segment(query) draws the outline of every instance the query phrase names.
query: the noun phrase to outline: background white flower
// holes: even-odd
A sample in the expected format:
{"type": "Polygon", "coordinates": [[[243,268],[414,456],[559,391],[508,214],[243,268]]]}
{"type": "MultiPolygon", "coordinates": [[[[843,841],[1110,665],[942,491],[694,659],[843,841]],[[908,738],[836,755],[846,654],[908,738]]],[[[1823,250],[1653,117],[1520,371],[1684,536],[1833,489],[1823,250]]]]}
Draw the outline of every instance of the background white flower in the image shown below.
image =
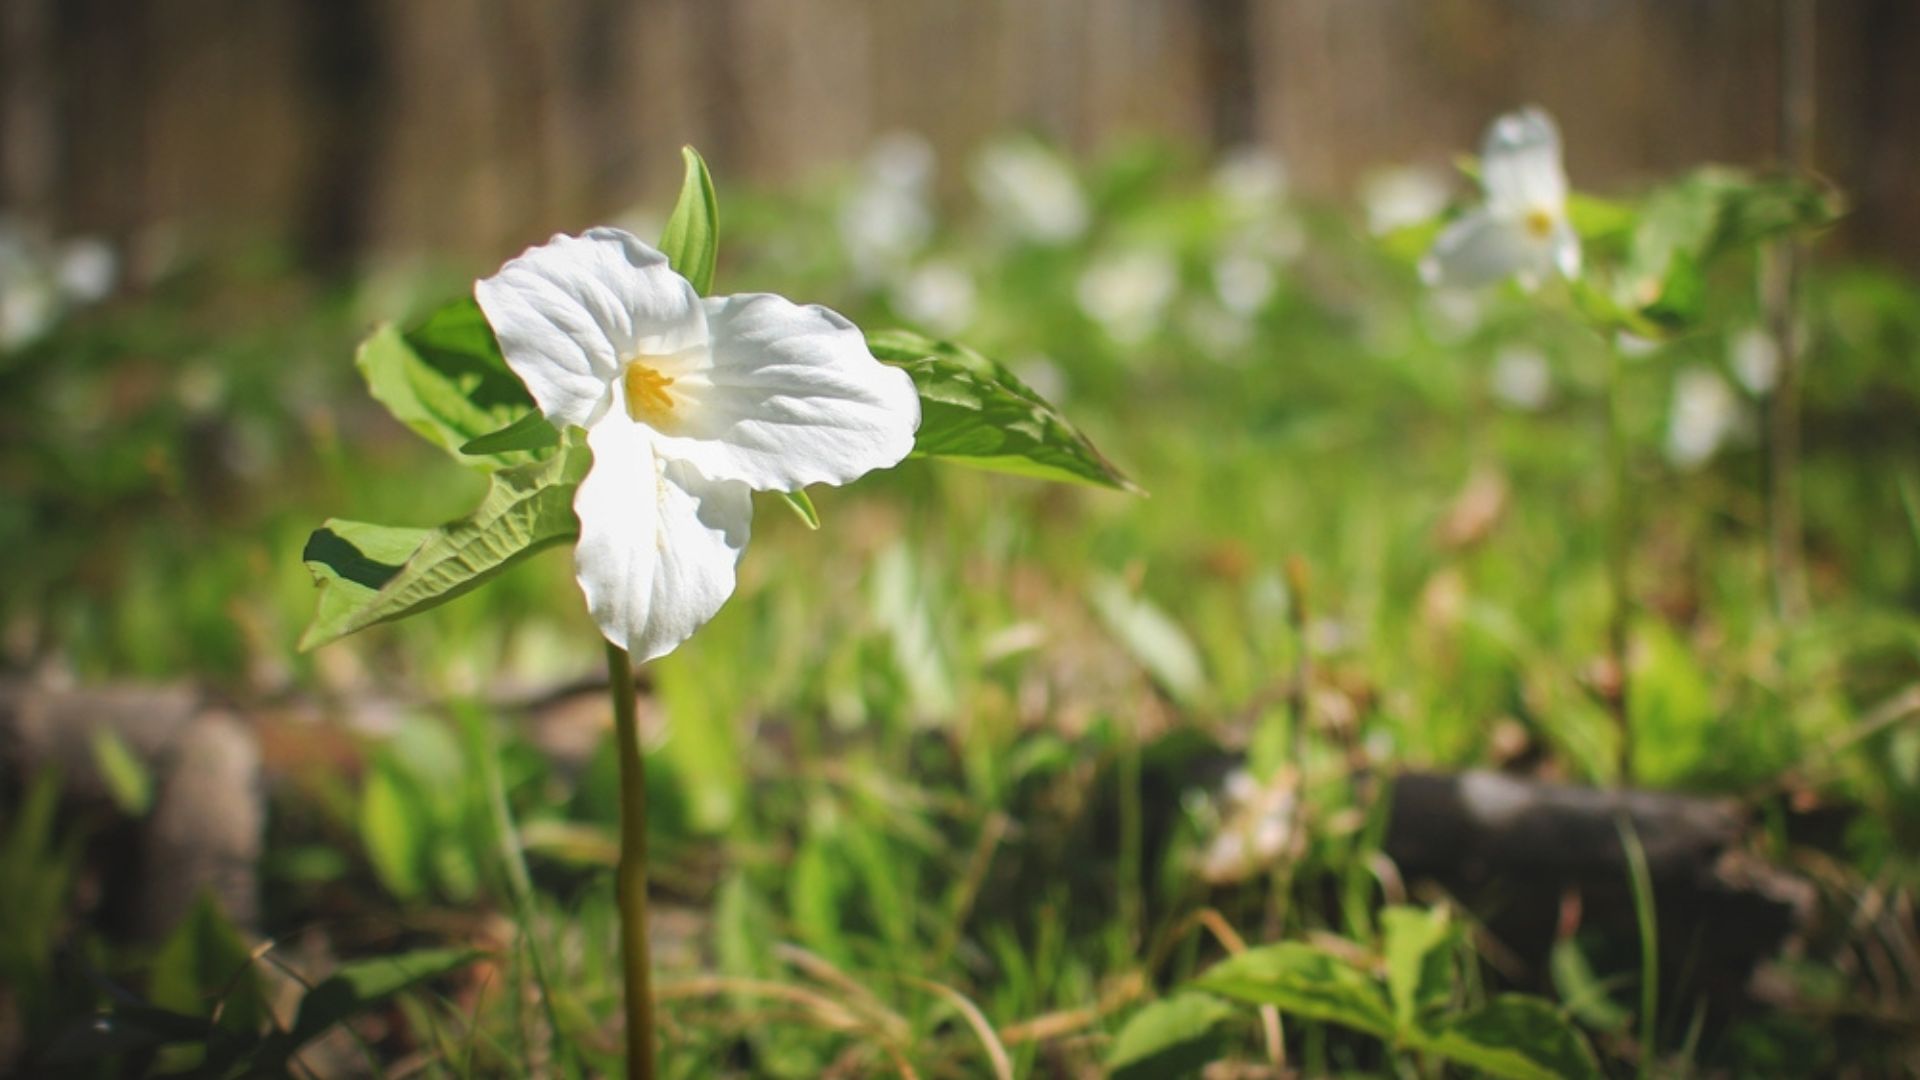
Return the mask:
{"type": "Polygon", "coordinates": [[[1694,469],[1708,461],[1738,429],[1742,420],[1740,403],[1726,380],[1713,370],[1703,367],[1689,367],[1679,372],[1676,378],[1665,446],[1667,459],[1681,469],[1694,469]]]}
{"type": "Polygon", "coordinates": [[[1774,337],[1759,326],[1748,326],[1733,334],[1728,343],[1728,360],[1735,377],[1748,392],[1757,397],[1764,396],[1772,391],[1777,381],[1780,362],[1780,351],[1774,337]]]}
{"type": "Polygon", "coordinates": [[[1545,407],[1552,398],[1552,372],[1546,356],[1540,349],[1527,346],[1510,346],[1500,350],[1495,359],[1490,381],[1493,394],[1502,403],[1522,411],[1533,412],[1545,407]]]}
{"type": "Polygon", "coordinates": [[[895,285],[891,295],[893,306],[908,320],[938,334],[954,335],[972,324],[976,311],[977,290],[973,278],[965,267],[954,260],[936,259],[923,263],[895,285]]]}
{"type": "Polygon", "coordinates": [[[1421,266],[1421,275],[1429,284],[1472,287],[1516,276],[1526,288],[1536,287],[1555,271],[1568,278],[1577,277],[1581,264],[1580,242],[1566,217],[1567,184],[1557,126],[1543,110],[1530,107],[1497,118],[1484,137],[1480,165],[1485,202],[1445,228],[1421,266]]]}
{"type": "Polygon", "coordinates": [[[1091,214],[1079,182],[1065,161],[1050,150],[1030,140],[1020,139],[992,143],[981,152],[972,169],[972,181],[982,202],[997,221],[1015,236],[1042,244],[1062,244],[1078,237],[1087,229],[1091,214]]]}
{"type": "Polygon", "coordinates": [[[1083,312],[1100,325],[1118,343],[1129,346],[1145,339],[1160,325],[1167,308],[1179,289],[1178,268],[1168,253],[1155,248],[1138,248],[1096,258],[1081,274],[1076,284],[1076,299],[1083,312]]]}
{"type": "Polygon", "coordinates": [[[1446,175],[1441,170],[1427,166],[1397,166],[1374,171],[1361,180],[1361,195],[1370,234],[1380,235],[1431,220],[1446,208],[1449,195],[1446,175]]]}
{"type": "Polygon", "coordinates": [[[933,149],[923,136],[899,131],[878,139],[863,160],[859,178],[840,208],[837,225],[855,277],[864,283],[876,282],[900,271],[926,244],[934,228],[931,188],[935,162],[933,149]]]}
{"type": "Polygon", "coordinates": [[[841,484],[901,461],[911,449],[919,418],[919,400],[908,375],[873,358],[857,328],[834,312],[764,293],[702,299],[661,253],[620,229],[598,228],[530,249],[474,288],[509,364],[551,423],[585,428],[594,460],[573,501],[581,531],[575,554],[577,578],[602,634],[643,662],[671,651],[714,615],[735,587],[735,566],[750,534],[752,490],[793,491],[813,483],[841,484]]]}

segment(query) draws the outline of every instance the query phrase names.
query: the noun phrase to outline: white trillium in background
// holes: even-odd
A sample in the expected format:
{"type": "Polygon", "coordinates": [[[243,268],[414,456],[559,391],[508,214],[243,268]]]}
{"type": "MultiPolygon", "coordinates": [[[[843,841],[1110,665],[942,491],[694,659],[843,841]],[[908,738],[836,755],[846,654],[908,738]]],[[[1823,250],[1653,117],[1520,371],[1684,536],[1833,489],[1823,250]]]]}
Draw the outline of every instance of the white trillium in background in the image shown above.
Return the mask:
{"type": "Polygon", "coordinates": [[[1501,350],[1496,356],[1491,376],[1491,389],[1496,398],[1510,407],[1527,412],[1537,411],[1546,406],[1552,397],[1552,373],[1545,354],[1538,349],[1525,346],[1512,346],[1501,350]]]}
{"type": "Polygon", "coordinates": [[[839,210],[838,230],[856,278],[871,284],[899,271],[924,247],[934,228],[931,194],[935,154],[924,136],[898,131],[877,140],[863,162],[858,180],[839,210]]]}
{"type": "Polygon", "coordinates": [[[1141,342],[1160,325],[1163,315],[1179,289],[1178,268],[1169,254],[1157,249],[1139,248],[1097,258],[1082,272],[1076,284],[1076,298],[1082,311],[1120,344],[1131,345],[1141,342]]]}
{"type": "Polygon", "coordinates": [[[1739,401],[1726,380],[1713,370],[1703,367],[1690,367],[1679,372],[1676,378],[1665,447],[1668,460],[1681,469],[1693,469],[1705,464],[1738,430],[1743,420],[1739,401]]]}
{"type": "Polygon", "coordinates": [[[1276,152],[1257,145],[1237,147],[1223,155],[1212,176],[1212,188],[1238,217],[1257,217],[1273,213],[1288,195],[1289,179],[1284,160],[1276,152]]]}
{"type": "Polygon", "coordinates": [[[1078,180],[1064,159],[1032,140],[1018,139],[995,143],[982,151],[973,166],[972,179],[979,197],[993,217],[1016,236],[1041,244],[1059,245],[1077,238],[1087,229],[1091,214],[1078,180]]]}
{"type": "Polygon", "coordinates": [[[1761,397],[1771,392],[1777,382],[1780,363],[1780,351],[1774,337],[1758,326],[1749,326],[1735,333],[1729,340],[1729,364],[1737,380],[1752,396],[1761,397]]]}
{"type": "Polygon", "coordinates": [[[910,377],[874,359],[858,329],[836,313],[764,293],[702,299],[660,252],[620,229],[598,228],[530,249],[474,288],[509,365],[556,428],[584,427],[594,460],[573,501],[581,532],[575,552],[577,578],[602,634],[643,662],[669,652],[713,616],[735,588],[735,566],[749,537],[752,490],[794,491],[814,483],[840,484],[901,461],[911,449],[921,413],[910,377]]]}
{"type": "Polygon", "coordinates": [[[1556,271],[1569,279],[1579,275],[1581,264],[1581,244],[1566,215],[1567,184],[1557,126],[1543,110],[1531,107],[1495,119],[1484,139],[1479,167],[1486,201],[1446,227],[1421,266],[1421,275],[1429,284],[1462,287],[1480,286],[1513,276],[1532,289],[1556,271]]]}
{"type": "Polygon", "coordinates": [[[910,321],[943,336],[956,334],[971,325],[976,312],[976,288],[973,278],[964,266],[952,260],[934,259],[923,263],[895,285],[891,297],[894,307],[910,321]]]}
{"type": "Polygon", "coordinates": [[[1426,222],[1439,215],[1446,207],[1449,196],[1447,177],[1441,170],[1426,166],[1398,166],[1375,171],[1364,177],[1361,183],[1361,196],[1366,215],[1369,232],[1376,236],[1426,222]]]}

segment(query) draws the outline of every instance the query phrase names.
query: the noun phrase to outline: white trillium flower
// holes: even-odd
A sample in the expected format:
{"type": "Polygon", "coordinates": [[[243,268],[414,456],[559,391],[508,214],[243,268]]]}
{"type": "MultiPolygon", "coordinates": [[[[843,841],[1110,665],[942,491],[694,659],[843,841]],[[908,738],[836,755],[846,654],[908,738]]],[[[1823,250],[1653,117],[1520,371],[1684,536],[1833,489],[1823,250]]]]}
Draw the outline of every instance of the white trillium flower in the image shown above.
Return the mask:
{"type": "Polygon", "coordinates": [[[1705,367],[1691,367],[1680,371],[1675,381],[1665,449],[1669,462],[1682,469],[1691,470],[1705,464],[1738,430],[1742,421],[1740,404],[1733,391],[1718,373],[1705,367]]]}
{"type": "Polygon", "coordinates": [[[1490,127],[1483,141],[1480,166],[1486,202],[1447,226],[1420,267],[1428,284],[1470,288],[1516,276],[1527,289],[1536,287],[1555,271],[1568,278],[1577,277],[1581,267],[1581,244],[1566,215],[1567,184],[1558,128],[1544,111],[1531,107],[1499,117],[1490,127]]]}
{"type": "Polygon", "coordinates": [[[1376,170],[1361,179],[1361,194],[1370,233],[1377,236],[1426,222],[1439,215],[1446,207],[1449,195],[1446,174],[1439,169],[1427,166],[1409,165],[1376,170]]]}
{"type": "Polygon", "coordinates": [[[1534,412],[1543,408],[1550,402],[1553,390],[1551,369],[1545,354],[1538,349],[1526,346],[1511,346],[1501,350],[1496,356],[1490,379],[1492,392],[1502,403],[1521,411],[1534,412]]]}
{"type": "Polygon", "coordinates": [[[1171,256],[1158,249],[1142,248],[1102,256],[1092,261],[1076,281],[1076,298],[1081,310],[1121,345],[1134,345],[1143,341],[1158,327],[1167,308],[1179,290],[1178,268],[1171,256]]]}
{"type": "Polygon", "coordinates": [[[715,614],[735,587],[735,567],[749,537],[752,490],[794,491],[813,483],[840,484],[901,461],[912,448],[920,416],[917,393],[906,373],[875,360],[858,329],[837,313],[764,293],[702,299],[660,252],[620,229],[596,228],[578,237],[560,235],[508,262],[499,273],[476,284],[475,294],[509,365],[556,428],[584,427],[594,460],[573,501],[581,531],[575,552],[576,574],[592,614],[605,637],[643,662],[671,651],[715,614]]]}
{"type": "Polygon", "coordinates": [[[1091,213],[1077,178],[1067,163],[1043,145],[1028,140],[1017,139],[991,144],[979,154],[971,173],[976,192],[995,220],[1016,237],[1043,245],[1060,245],[1076,239],[1088,229],[1091,213]]]}

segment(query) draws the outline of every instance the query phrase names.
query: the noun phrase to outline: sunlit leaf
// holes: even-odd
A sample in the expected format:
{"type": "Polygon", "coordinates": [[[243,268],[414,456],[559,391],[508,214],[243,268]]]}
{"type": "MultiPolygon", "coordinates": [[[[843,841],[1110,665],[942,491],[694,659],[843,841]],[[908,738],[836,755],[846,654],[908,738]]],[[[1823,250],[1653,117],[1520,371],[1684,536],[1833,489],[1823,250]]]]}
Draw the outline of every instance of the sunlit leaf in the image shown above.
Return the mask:
{"type": "Polygon", "coordinates": [[[1094,608],[1106,626],[1163,690],[1181,704],[1192,706],[1206,699],[1209,683],[1199,653],[1188,633],[1159,607],[1130,591],[1120,581],[1106,577],[1096,582],[1090,592],[1094,608]]]}
{"type": "Polygon", "coordinates": [[[806,492],[802,489],[791,492],[782,492],[778,493],[786,504],[800,519],[810,529],[816,530],[820,528],[821,522],[818,513],[806,492]]]}
{"type": "Polygon", "coordinates": [[[1388,986],[1396,1017],[1403,1028],[1418,1016],[1445,1003],[1451,995],[1453,968],[1450,948],[1454,935],[1444,908],[1424,909],[1391,905],[1380,912],[1380,919],[1383,932],[1388,986]]]}
{"type": "Polygon", "coordinates": [[[463,594],[544,547],[578,536],[578,525],[572,509],[573,494],[591,462],[590,453],[582,442],[574,441],[550,458],[494,472],[480,506],[468,516],[433,530],[404,529],[331,519],[310,537],[302,556],[322,591],[316,618],[301,639],[301,649],[310,649],[370,625],[403,617],[463,594]]]}
{"type": "Polygon", "coordinates": [[[405,334],[392,325],[382,326],[361,345],[355,360],[372,396],[383,404],[394,417],[465,464],[491,468],[523,462],[530,456],[523,452],[466,452],[463,447],[522,418],[533,404],[522,383],[507,368],[477,303],[464,297],[437,310],[420,328],[405,334]]]}
{"type": "Polygon", "coordinates": [[[1381,985],[1364,971],[1324,951],[1300,943],[1286,942],[1250,950],[1214,966],[1193,983],[1196,988],[1257,1005],[1272,1005],[1286,1013],[1340,1025],[1391,1040],[1397,1028],[1392,1008],[1381,985]]]}
{"type": "Polygon", "coordinates": [[[402,901],[418,900],[426,891],[425,854],[429,845],[430,814],[415,788],[390,767],[376,765],[366,776],[359,806],[358,825],[362,844],[381,884],[402,901]]]}
{"type": "Polygon", "coordinates": [[[711,177],[704,160],[690,145],[682,148],[685,167],[683,186],[676,204],[662,234],[659,248],[667,257],[672,268],[686,278],[700,295],[705,296],[711,293],[717,259],[718,221],[717,201],[711,177]]]}
{"type": "Polygon", "coordinates": [[[1546,1001],[1521,995],[1501,995],[1482,1008],[1453,1019],[1428,1034],[1406,1041],[1491,1076],[1514,1080],[1596,1080],[1603,1075],[1586,1040],[1571,1023],[1546,1001]]]}
{"type": "Polygon", "coordinates": [[[529,412],[505,427],[465,443],[459,449],[463,455],[489,455],[515,451],[544,449],[559,445],[561,435],[544,416],[537,412],[529,412]]]}
{"type": "Polygon", "coordinates": [[[1020,475],[1139,492],[1137,488],[1052,406],[1001,365],[957,344],[898,330],[869,333],[866,341],[876,357],[908,371],[921,398],[922,422],[916,437],[915,454],[1020,475]]]}
{"type": "Polygon", "coordinates": [[[1106,1060],[1111,1080],[1155,1080],[1194,1075],[1203,1066],[1217,1058],[1220,1046],[1218,1027],[1235,1014],[1235,1008],[1211,996],[1197,993],[1183,993],[1151,1003],[1133,1014],[1115,1038],[1106,1060]]]}
{"type": "Polygon", "coordinates": [[[91,741],[94,762],[113,800],[122,812],[133,817],[144,815],[152,802],[153,786],[151,772],[113,728],[102,726],[93,733],[91,741]]]}

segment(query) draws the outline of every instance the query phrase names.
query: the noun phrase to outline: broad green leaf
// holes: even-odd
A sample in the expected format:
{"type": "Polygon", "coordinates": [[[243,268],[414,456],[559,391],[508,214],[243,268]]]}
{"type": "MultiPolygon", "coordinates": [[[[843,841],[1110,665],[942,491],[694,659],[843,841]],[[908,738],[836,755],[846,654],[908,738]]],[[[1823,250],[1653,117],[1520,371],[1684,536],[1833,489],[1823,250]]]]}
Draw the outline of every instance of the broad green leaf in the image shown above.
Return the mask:
{"type": "Polygon", "coordinates": [[[222,1025],[234,1031],[255,1029],[266,1017],[260,985],[251,965],[251,949],[210,896],[204,893],[155,954],[147,988],[147,1001],[173,1014],[206,1017],[219,1005],[222,1025]]]}
{"type": "Polygon", "coordinates": [[[1105,458],[1060,412],[998,363],[954,343],[939,341],[904,331],[880,331],[866,336],[873,355],[910,373],[921,399],[922,417],[914,453],[1013,474],[1106,487],[1137,493],[1139,489],[1105,458]]]}
{"type": "Polygon", "coordinates": [[[415,901],[426,892],[426,856],[430,843],[430,813],[412,784],[384,763],[378,763],[367,773],[359,806],[358,825],[362,843],[381,883],[400,901],[415,901]]]}
{"type": "Polygon", "coordinates": [[[1289,942],[1253,949],[1216,965],[1192,984],[1196,988],[1257,1005],[1272,1005],[1287,1013],[1336,1024],[1391,1040],[1397,1028],[1390,1004],[1382,987],[1370,975],[1338,957],[1304,944],[1289,942]]]}
{"type": "Polygon", "coordinates": [[[1577,940],[1571,937],[1564,937],[1555,941],[1550,954],[1550,970],[1554,986],[1565,1008],[1590,1029],[1607,1033],[1624,1031],[1632,1019],[1629,1011],[1613,1000],[1606,986],[1594,972],[1577,940]]]}
{"type": "Polygon", "coordinates": [[[1112,1043],[1106,1062],[1111,1080],[1157,1080],[1197,1074],[1201,1067],[1217,1058],[1220,1042],[1216,1028],[1235,1014],[1235,1008],[1207,994],[1182,993],[1151,1003],[1133,1014],[1112,1043]]]}
{"type": "Polygon", "coordinates": [[[819,530],[821,523],[818,513],[805,491],[803,489],[790,492],[778,492],[781,498],[809,529],[819,530]]]}
{"type": "Polygon", "coordinates": [[[397,419],[465,464],[496,468],[529,460],[526,453],[467,454],[461,448],[516,421],[532,404],[523,386],[506,366],[475,302],[464,298],[438,310],[415,332],[406,335],[390,324],[378,328],[360,347],[355,359],[370,392],[397,419]]]}
{"type": "Polygon", "coordinates": [[[1444,908],[1424,909],[1393,905],[1380,913],[1390,995],[1398,1022],[1405,1029],[1417,1016],[1446,1003],[1451,995],[1453,969],[1451,949],[1453,931],[1444,908]]]}
{"type": "Polygon", "coordinates": [[[1492,1076],[1514,1080],[1598,1080],[1603,1075],[1586,1040],[1571,1023],[1546,1001],[1522,995],[1501,995],[1482,1008],[1453,1019],[1431,1031],[1404,1040],[1410,1044],[1492,1076]]]}
{"type": "Polygon", "coordinates": [[[299,645],[308,650],[370,625],[397,619],[445,602],[477,586],[544,547],[576,536],[579,530],[572,508],[573,496],[591,461],[590,451],[579,440],[570,440],[562,451],[545,460],[495,471],[479,507],[466,517],[432,530],[401,529],[332,519],[311,536],[302,555],[322,592],[317,613],[299,645]],[[399,562],[394,559],[411,543],[413,549],[399,562]]]}
{"type": "Polygon", "coordinates": [[[1630,234],[1635,222],[1635,211],[1625,204],[1578,192],[1568,194],[1566,209],[1568,220],[1585,245],[1611,244],[1630,234]]]}
{"type": "Polygon", "coordinates": [[[690,145],[681,149],[686,164],[682,190],[661,237],[659,248],[667,257],[673,269],[687,279],[701,296],[709,295],[712,288],[717,257],[718,227],[717,202],[710,174],[702,158],[690,145]]]}
{"type": "Polygon", "coordinates": [[[123,738],[111,728],[103,726],[94,731],[91,741],[94,762],[113,800],[122,812],[134,818],[144,815],[151,805],[153,788],[151,772],[129,747],[123,738]]]}
{"type": "Polygon", "coordinates": [[[1199,653],[1190,636],[1169,615],[1145,598],[1134,594],[1115,578],[1100,578],[1091,589],[1092,604],[1104,624],[1161,688],[1182,705],[1193,706],[1207,698],[1209,683],[1199,653]]]}
{"type": "Polygon", "coordinates": [[[459,449],[463,455],[485,455],[524,450],[538,450],[557,446],[561,439],[559,431],[540,413],[535,411],[527,413],[505,427],[465,443],[459,449]]]}
{"type": "Polygon", "coordinates": [[[349,961],[302,997],[292,1029],[275,1040],[276,1056],[286,1057],[333,1026],[383,1004],[416,985],[447,974],[475,961],[481,954],[470,949],[427,949],[395,956],[349,961]]]}

